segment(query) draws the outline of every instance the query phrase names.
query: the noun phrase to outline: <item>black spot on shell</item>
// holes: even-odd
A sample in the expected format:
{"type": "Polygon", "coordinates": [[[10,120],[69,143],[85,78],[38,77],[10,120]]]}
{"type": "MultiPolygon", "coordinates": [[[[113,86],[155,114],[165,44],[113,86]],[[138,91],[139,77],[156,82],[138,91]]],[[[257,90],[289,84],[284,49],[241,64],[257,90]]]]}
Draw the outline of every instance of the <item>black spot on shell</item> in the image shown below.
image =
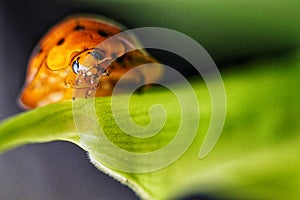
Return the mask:
{"type": "Polygon", "coordinates": [[[85,28],[85,27],[81,25],[77,25],[74,29],[76,31],[84,30],[85,28]]]}
{"type": "Polygon", "coordinates": [[[57,46],[63,45],[62,44],[66,41],[64,40],[66,39],[62,38],[57,42],[57,46]]]}
{"type": "Polygon", "coordinates": [[[100,36],[105,37],[107,37],[109,34],[106,32],[102,30],[98,30],[97,32],[100,36]]]}
{"type": "Polygon", "coordinates": [[[125,68],[126,66],[125,65],[126,59],[127,59],[125,55],[121,55],[123,56],[117,58],[115,61],[121,65],[121,67],[125,68]]]}
{"type": "Polygon", "coordinates": [[[122,56],[117,58],[116,60],[119,64],[120,63],[124,62],[125,56],[124,55],[122,56]]]}

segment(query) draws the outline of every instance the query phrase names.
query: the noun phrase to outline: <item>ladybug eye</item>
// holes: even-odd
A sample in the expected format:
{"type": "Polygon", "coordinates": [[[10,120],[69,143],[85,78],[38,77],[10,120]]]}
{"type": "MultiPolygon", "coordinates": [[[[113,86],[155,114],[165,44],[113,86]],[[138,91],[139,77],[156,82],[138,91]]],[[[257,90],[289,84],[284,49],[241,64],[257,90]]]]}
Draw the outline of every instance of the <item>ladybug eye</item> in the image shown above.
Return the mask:
{"type": "Polygon", "coordinates": [[[72,64],[72,69],[75,74],[78,74],[79,73],[80,65],[79,67],[79,63],[76,59],[72,64]]]}

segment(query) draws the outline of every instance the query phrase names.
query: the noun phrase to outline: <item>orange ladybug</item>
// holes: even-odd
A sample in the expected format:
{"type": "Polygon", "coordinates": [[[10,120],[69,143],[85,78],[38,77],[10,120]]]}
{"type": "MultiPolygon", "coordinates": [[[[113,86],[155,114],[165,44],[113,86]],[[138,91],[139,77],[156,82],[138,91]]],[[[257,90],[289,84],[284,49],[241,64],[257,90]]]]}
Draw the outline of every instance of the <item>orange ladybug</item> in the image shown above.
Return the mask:
{"type": "MultiPolygon", "coordinates": [[[[79,15],[69,17],[62,21],[47,32],[34,49],[28,64],[27,76],[25,84],[19,99],[20,105],[26,109],[30,109],[42,106],[59,101],[72,99],[74,87],[81,97],[89,97],[91,89],[96,88],[95,96],[98,97],[111,95],[115,85],[121,77],[129,70],[141,64],[154,63],[158,63],[155,59],[142,50],[136,50],[125,53],[129,46],[139,47],[139,44],[134,36],[126,34],[126,38],[121,38],[98,48],[99,43],[116,34],[123,30],[122,26],[113,21],[94,16],[88,16],[79,15]],[[104,67],[106,62],[111,62],[108,67],[104,67]]],[[[156,65],[150,66],[146,70],[134,72],[127,81],[130,84],[136,84],[142,81],[146,82],[158,80],[162,74],[162,69],[156,65]]]]}

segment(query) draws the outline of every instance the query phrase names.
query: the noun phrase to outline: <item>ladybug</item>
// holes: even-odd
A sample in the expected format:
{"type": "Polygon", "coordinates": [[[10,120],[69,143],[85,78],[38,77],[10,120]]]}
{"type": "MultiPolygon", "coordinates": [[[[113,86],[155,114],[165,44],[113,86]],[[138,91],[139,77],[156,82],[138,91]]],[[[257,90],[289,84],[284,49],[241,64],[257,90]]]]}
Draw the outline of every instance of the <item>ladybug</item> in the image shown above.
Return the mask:
{"type": "MultiPolygon", "coordinates": [[[[76,88],[76,97],[90,97],[93,89],[96,97],[108,96],[112,94],[114,87],[120,78],[128,71],[139,65],[150,63],[159,63],[144,50],[140,50],[138,40],[132,35],[127,35],[115,40],[110,41],[105,45],[98,45],[102,42],[110,37],[123,31],[123,26],[117,23],[99,16],[77,15],[66,18],[48,31],[42,38],[34,49],[28,63],[27,74],[25,83],[19,99],[21,107],[27,109],[31,109],[64,100],[71,100],[73,97],[73,92],[76,88]],[[126,53],[127,48],[135,49],[126,53]]],[[[127,79],[126,84],[137,84],[141,82],[152,82],[159,79],[162,74],[162,69],[156,65],[149,65],[146,70],[136,70],[127,79]]]]}

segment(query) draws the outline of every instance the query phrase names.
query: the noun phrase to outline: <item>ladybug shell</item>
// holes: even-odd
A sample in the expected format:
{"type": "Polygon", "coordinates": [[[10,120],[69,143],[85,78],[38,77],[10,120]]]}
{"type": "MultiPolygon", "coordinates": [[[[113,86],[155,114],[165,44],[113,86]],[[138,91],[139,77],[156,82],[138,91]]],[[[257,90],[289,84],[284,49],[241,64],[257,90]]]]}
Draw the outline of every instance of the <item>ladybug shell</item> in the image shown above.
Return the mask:
{"type": "MultiPolygon", "coordinates": [[[[25,85],[19,99],[20,105],[26,109],[30,109],[63,100],[68,100],[72,99],[76,74],[71,66],[75,59],[79,59],[83,60],[90,52],[86,53],[87,51],[91,51],[96,48],[101,42],[114,35],[122,31],[121,25],[116,25],[116,23],[96,17],[82,16],[73,16],[67,18],[60,23],[56,25],[42,38],[34,49],[29,61],[25,85]]],[[[102,59],[116,57],[118,58],[109,65],[109,76],[103,76],[97,85],[96,92],[96,97],[107,96],[112,94],[113,88],[122,75],[134,67],[142,64],[153,63],[158,63],[155,59],[148,55],[145,51],[137,50],[125,53],[126,45],[122,40],[116,40],[101,48],[102,59]]],[[[128,83],[137,83],[141,81],[154,81],[160,78],[162,74],[162,69],[156,65],[151,66],[146,70],[134,73],[129,78],[128,83]]],[[[136,38],[129,34],[125,39],[130,45],[138,47],[139,45],[136,38]]],[[[84,97],[88,97],[87,91],[90,89],[87,85],[80,96],[84,97]]],[[[91,88],[95,86],[91,84],[91,88]]]]}

